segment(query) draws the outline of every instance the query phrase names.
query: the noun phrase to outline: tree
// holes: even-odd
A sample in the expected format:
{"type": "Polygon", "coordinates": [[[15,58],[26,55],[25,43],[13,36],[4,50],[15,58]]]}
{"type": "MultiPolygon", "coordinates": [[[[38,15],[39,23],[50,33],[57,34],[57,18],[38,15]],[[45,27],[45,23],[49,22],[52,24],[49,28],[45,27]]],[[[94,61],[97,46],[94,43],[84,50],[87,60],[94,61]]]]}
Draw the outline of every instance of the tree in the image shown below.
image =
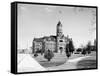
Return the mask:
{"type": "Polygon", "coordinates": [[[71,55],[71,53],[69,49],[69,44],[66,44],[66,48],[65,52],[67,57],[69,58],[71,55]]]}
{"type": "Polygon", "coordinates": [[[81,54],[86,55],[86,48],[84,47],[82,52],[81,53],[81,54]]]}
{"type": "Polygon", "coordinates": [[[91,42],[89,41],[86,46],[86,50],[89,55],[91,52],[91,42]]]}
{"type": "Polygon", "coordinates": [[[45,51],[44,56],[44,58],[45,58],[49,61],[54,57],[54,53],[52,51],[49,50],[45,51]]]}
{"type": "Polygon", "coordinates": [[[75,51],[74,45],[72,39],[69,41],[69,52],[73,53],[74,49],[75,51]]]}
{"type": "Polygon", "coordinates": [[[76,51],[78,52],[82,52],[82,48],[77,48],[76,51]]]}
{"type": "Polygon", "coordinates": [[[71,55],[71,53],[69,52],[65,55],[69,58],[71,55]]]}
{"type": "Polygon", "coordinates": [[[97,42],[95,38],[94,43],[94,50],[97,51],[97,42]]]}

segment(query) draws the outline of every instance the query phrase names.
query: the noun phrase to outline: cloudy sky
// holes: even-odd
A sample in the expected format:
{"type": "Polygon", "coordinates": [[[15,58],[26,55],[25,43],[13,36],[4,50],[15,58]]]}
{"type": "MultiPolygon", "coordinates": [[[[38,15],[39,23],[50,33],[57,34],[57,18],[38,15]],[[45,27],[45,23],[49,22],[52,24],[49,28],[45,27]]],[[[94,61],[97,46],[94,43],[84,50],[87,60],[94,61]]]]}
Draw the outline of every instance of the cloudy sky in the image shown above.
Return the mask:
{"type": "Polygon", "coordinates": [[[80,47],[78,46],[84,45],[89,41],[93,41],[96,37],[96,9],[94,8],[73,7],[61,6],[41,5],[25,4],[18,4],[18,48],[27,48],[32,46],[32,40],[35,38],[44,37],[42,36],[56,35],[56,26],[59,20],[60,20],[63,26],[63,33],[65,36],[69,35],[69,37],[73,39],[74,45],[76,47],[80,47]]]}

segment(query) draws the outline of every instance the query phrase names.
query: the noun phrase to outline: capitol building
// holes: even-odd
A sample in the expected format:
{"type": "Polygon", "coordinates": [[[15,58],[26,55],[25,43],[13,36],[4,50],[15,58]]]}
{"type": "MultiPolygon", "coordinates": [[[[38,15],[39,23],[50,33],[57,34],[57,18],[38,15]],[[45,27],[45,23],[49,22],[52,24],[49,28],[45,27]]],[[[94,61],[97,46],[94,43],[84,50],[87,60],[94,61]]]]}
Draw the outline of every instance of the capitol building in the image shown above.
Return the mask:
{"type": "Polygon", "coordinates": [[[73,40],[67,36],[69,35],[65,36],[64,36],[63,32],[62,25],[61,21],[58,21],[56,28],[56,36],[54,35],[46,36],[39,38],[34,38],[32,43],[33,53],[38,51],[43,52],[48,51],[46,50],[50,50],[54,52],[61,53],[59,52],[64,52],[66,48],[66,45],[70,42],[68,41],[73,40]]]}

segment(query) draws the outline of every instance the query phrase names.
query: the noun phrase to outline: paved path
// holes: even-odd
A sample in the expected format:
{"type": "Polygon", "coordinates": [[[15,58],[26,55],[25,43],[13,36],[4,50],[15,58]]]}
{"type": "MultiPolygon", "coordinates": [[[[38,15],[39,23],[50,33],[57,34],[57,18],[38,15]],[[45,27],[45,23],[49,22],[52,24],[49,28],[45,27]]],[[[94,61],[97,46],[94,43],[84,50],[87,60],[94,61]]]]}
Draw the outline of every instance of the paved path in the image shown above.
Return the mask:
{"type": "Polygon", "coordinates": [[[73,59],[68,60],[67,62],[76,62],[76,63],[81,60],[88,57],[92,57],[90,56],[83,56],[85,57],[81,57],[73,59]]]}
{"type": "Polygon", "coordinates": [[[19,60],[18,66],[17,69],[18,67],[18,72],[25,72],[38,71],[46,71],[46,69],[42,66],[33,58],[28,54],[20,54],[19,57],[20,55],[19,60]]]}

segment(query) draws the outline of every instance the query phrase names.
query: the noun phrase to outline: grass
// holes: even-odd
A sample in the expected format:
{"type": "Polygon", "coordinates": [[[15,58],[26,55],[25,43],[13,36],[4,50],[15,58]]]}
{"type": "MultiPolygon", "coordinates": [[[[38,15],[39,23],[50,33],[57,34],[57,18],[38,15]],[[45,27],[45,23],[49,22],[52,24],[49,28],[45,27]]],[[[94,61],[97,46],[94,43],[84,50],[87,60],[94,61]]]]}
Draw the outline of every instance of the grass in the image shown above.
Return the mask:
{"type": "Polygon", "coordinates": [[[65,63],[67,58],[65,54],[55,54],[53,58],[52,57],[51,61],[48,62],[47,59],[44,58],[42,54],[42,57],[40,54],[39,56],[35,58],[40,64],[41,65],[44,67],[49,67],[58,66],[65,63]]]}
{"type": "Polygon", "coordinates": [[[40,64],[45,67],[49,67],[58,66],[65,63],[66,62],[53,62],[49,61],[51,62],[46,61],[43,63],[40,64]]]}
{"type": "Polygon", "coordinates": [[[77,64],[77,69],[81,69],[86,68],[84,69],[89,68],[96,68],[96,60],[81,60],[83,61],[79,61],[77,64]]]}
{"type": "MultiPolygon", "coordinates": [[[[66,58],[66,54],[59,54],[55,53],[55,56],[51,59],[52,60],[48,62],[47,59],[44,58],[42,54],[41,56],[39,53],[39,56],[35,58],[40,64],[41,65],[46,68],[51,67],[53,67],[61,65],[65,63],[68,59],[67,56],[66,58]]],[[[93,57],[89,57],[84,60],[83,60],[79,62],[78,62],[76,66],[78,67],[76,68],[90,68],[94,67],[92,68],[96,67],[96,53],[94,52],[90,53],[92,54],[84,55],[86,56],[91,56],[93,57]]],[[[72,54],[70,58],[69,59],[74,59],[80,57],[81,57],[85,56],[81,54],[72,54]]]]}
{"type": "Polygon", "coordinates": [[[84,69],[89,68],[96,68],[98,66],[96,65],[97,63],[96,59],[97,61],[96,56],[96,52],[93,52],[87,56],[91,56],[89,57],[84,59],[78,62],[76,66],[77,66],[78,69],[83,69],[86,68],[84,69]]]}

